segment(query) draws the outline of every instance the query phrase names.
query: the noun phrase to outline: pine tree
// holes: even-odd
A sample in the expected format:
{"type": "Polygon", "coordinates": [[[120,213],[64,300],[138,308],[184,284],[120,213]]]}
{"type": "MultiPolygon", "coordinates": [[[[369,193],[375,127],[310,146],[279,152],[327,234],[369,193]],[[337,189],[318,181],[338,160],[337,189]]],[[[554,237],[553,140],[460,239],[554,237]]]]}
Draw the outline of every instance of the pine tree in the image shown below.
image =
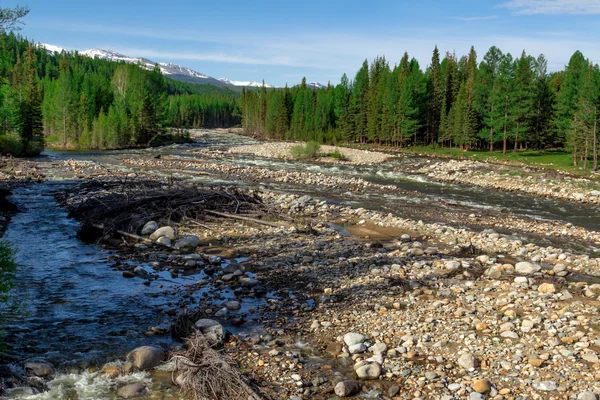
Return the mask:
{"type": "Polygon", "coordinates": [[[25,55],[25,62],[15,65],[15,76],[13,81],[15,84],[18,95],[17,112],[17,129],[21,137],[22,149],[23,155],[36,155],[43,150],[44,143],[42,109],[42,94],[35,66],[35,57],[33,46],[29,45],[25,55]]]}
{"type": "Polygon", "coordinates": [[[428,70],[427,90],[428,98],[427,123],[427,143],[433,143],[437,140],[439,132],[443,90],[443,85],[441,73],[440,58],[438,47],[435,46],[432,57],[432,60],[428,70]]]}
{"type": "Polygon", "coordinates": [[[474,106],[481,117],[483,126],[478,135],[481,138],[488,141],[489,151],[493,152],[495,143],[500,140],[499,133],[502,127],[502,119],[504,114],[502,110],[503,98],[499,80],[500,66],[503,56],[502,52],[493,45],[487,52],[479,68],[476,87],[475,102],[474,106]]]}

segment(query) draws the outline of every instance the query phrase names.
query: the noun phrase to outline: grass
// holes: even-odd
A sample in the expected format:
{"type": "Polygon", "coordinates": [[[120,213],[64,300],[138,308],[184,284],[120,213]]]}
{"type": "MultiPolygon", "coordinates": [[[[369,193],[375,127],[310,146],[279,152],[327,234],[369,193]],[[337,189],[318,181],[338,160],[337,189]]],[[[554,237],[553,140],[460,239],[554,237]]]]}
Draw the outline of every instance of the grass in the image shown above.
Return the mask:
{"type": "MultiPolygon", "coordinates": [[[[527,165],[534,167],[544,168],[568,172],[583,175],[591,174],[591,170],[585,170],[581,167],[574,167],[572,154],[563,150],[519,150],[515,152],[509,150],[505,156],[501,151],[490,152],[481,150],[471,151],[465,151],[455,148],[437,148],[426,146],[414,146],[405,151],[416,153],[424,153],[436,155],[443,157],[469,159],[481,161],[504,162],[527,165]]],[[[589,161],[587,166],[591,166],[591,161],[589,161]]]]}
{"type": "Polygon", "coordinates": [[[312,141],[304,145],[298,145],[294,146],[290,149],[290,153],[293,158],[300,160],[311,160],[319,157],[320,144],[316,142],[312,141]]]}
{"type": "Polygon", "coordinates": [[[338,150],[337,149],[327,155],[328,157],[336,159],[342,161],[346,161],[347,159],[347,157],[338,150]]]}

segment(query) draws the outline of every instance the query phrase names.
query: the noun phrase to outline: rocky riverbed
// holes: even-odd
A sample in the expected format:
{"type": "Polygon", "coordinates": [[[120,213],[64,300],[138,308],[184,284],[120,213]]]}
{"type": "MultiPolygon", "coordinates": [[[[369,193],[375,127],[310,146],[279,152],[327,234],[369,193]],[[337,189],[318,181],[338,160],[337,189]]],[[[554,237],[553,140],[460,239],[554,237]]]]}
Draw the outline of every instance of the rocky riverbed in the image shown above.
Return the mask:
{"type": "Polygon", "coordinates": [[[591,204],[600,204],[600,185],[596,179],[592,179],[553,172],[544,171],[538,168],[531,168],[524,166],[517,167],[491,163],[466,160],[437,160],[418,166],[413,166],[409,168],[412,172],[423,174],[432,179],[443,182],[458,183],[499,190],[524,193],[536,196],[554,198],[566,201],[591,204]]]}
{"type": "MultiPolygon", "coordinates": [[[[591,249],[600,242],[600,233],[560,221],[544,221],[507,214],[499,215],[448,204],[405,212],[389,213],[330,200],[325,196],[298,194],[304,188],[319,187],[326,192],[368,193],[373,199],[393,195],[399,188],[358,178],[224,165],[218,162],[218,152],[212,151],[210,156],[187,159],[125,156],[118,165],[103,165],[95,162],[69,161],[38,166],[41,171],[79,177],[79,184],[66,189],[57,198],[68,211],[93,198],[100,204],[107,195],[124,192],[123,185],[149,179],[168,192],[177,184],[247,195],[260,200],[261,212],[247,212],[244,220],[213,214],[201,219],[161,220],[150,214],[127,237],[113,231],[103,242],[116,250],[106,268],[124,282],[141,283],[140,296],[148,296],[155,310],[183,331],[193,324],[209,339],[218,341],[224,355],[232,358],[258,396],[269,399],[325,399],[351,397],[382,399],[597,399],[600,392],[600,315],[600,260],[591,249]],[[186,183],[187,176],[204,176],[204,183],[186,183]],[[265,181],[285,185],[273,189],[265,181]]],[[[111,397],[175,398],[178,388],[160,377],[178,370],[172,363],[162,362],[179,351],[177,342],[164,349],[151,343],[154,338],[167,338],[173,327],[148,325],[131,337],[144,338],[156,349],[137,350],[153,361],[147,364],[128,354],[87,368],[83,373],[111,387],[111,397]]],[[[53,383],[62,374],[39,360],[36,366],[22,364],[23,372],[53,383]]],[[[421,196],[407,190],[402,196],[421,196]]]]}

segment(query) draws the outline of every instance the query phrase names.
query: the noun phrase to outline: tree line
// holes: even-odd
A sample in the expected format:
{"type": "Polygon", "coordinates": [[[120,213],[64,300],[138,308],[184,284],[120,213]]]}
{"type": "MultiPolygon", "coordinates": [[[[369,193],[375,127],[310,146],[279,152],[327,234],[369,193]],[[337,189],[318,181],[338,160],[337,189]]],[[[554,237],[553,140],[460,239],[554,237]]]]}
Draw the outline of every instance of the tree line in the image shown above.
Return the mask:
{"type": "Polygon", "coordinates": [[[171,135],[169,128],[232,127],[240,122],[236,99],[237,94],[227,89],[174,81],[162,75],[158,66],[149,71],[140,65],[113,62],[81,56],[76,52],[48,53],[46,49],[17,35],[4,33],[0,35],[0,151],[24,155],[38,154],[46,142],[54,146],[69,148],[111,149],[152,145],[158,138],[171,135]]]}
{"type": "Polygon", "coordinates": [[[574,164],[597,169],[598,149],[596,116],[600,100],[600,69],[576,50],[565,70],[549,73],[544,55],[534,57],[524,52],[517,58],[492,46],[479,62],[474,47],[463,57],[447,52],[442,60],[436,46],[429,66],[424,71],[417,61],[405,53],[400,62],[392,66],[384,57],[377,57],[370,64],[366,59],[352,81],[344,73],[339,84],[320,89],[308,89],[305,78],[299,86],[277,90],[243,90],[239,103],[243,127],[246,132],[277,139],[328,142],[371,143],[390,146],[427,145],[461,148],[465,150],[478,149],[500,150],[504,153],[521,149],[563,148],[573,153],[574,164]]]}

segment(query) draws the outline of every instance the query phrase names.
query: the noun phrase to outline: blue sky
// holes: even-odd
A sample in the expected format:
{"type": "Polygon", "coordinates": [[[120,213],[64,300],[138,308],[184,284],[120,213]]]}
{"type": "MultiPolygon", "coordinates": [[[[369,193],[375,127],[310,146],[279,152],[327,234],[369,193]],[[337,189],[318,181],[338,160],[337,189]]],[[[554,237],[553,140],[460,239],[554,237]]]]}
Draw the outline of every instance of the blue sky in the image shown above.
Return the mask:
{"type": "Polygon", "coordinates": [[[297,84],[305,75],[308,81],[337,83],[345,71],[352,78],[364,59],[384,54],[391,64],[398,62],[405,50],[420,61],[422,67],[428,65],[435,44],[443,52],[450,51],[465,55],[473,44],[481,59],[491,44],[518,56],[524,48],[529,54],[545,53],[551,70],[562,69],[576,49],[595,62],[600,62],[600,0],[520,0],[414,1],[394,0],[347,1],[307,0],[293,3],[279,0],[229,1],[178,0],[173,2],[149,0],[58,0],[9,0],[0,2],[3,7],[26,4],[32,9],[22,33],[37,42],[53,44],[69,49],[105,48],[132,56],[145,57],[157,62],[171,62],[183,65],[216,78],[224,77],[235,80],[265,81],[273,85],[297,84]]]}

